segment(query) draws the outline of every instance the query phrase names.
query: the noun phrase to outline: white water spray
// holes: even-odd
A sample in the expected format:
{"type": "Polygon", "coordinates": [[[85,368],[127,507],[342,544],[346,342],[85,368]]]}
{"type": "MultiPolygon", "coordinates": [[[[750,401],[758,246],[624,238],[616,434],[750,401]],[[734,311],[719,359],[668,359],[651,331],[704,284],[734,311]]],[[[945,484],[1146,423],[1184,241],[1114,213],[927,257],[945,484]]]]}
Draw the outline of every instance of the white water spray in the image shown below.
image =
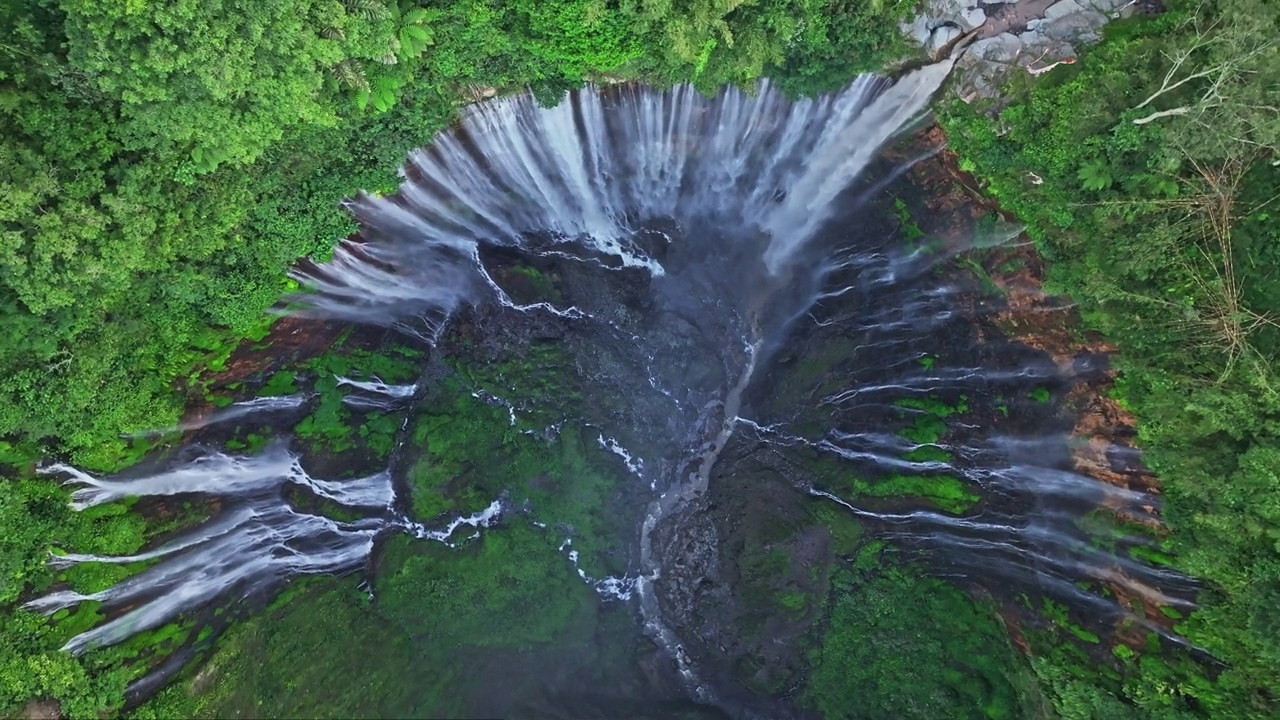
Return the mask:
{"type": "Polygon", "coordinates": [[[358,380],[341,376],[334,376],[338,386],[347,385],[363,391],[387,396],[393,398],[400,399],[412,397],[419,387],[415,384],[408,384],[398,385],[385,383],[375,376],[366,381],[358,380]]]}
{"type": "MultiPolygon", "coordinates": [[[[770,239],[763,260],[770,272],[778,274],[829,217],[835,200],[874,159],[881,146],[924,111],[952,68],[950,59],[912,71],[894,82],[864,75],[839,94],[791,102],[764,80],[752,95],[731,87],[708,99],[686,84],[664,92],[632,85],[612,88],[589,87],[569,95],[556,108],[542,108],[526,93],[469,106],[460,124],[411,157],[397,199],[363,196],[350,205],[362,223],[362,243],[343,243],[329,263],[294,273],[311,291],[293,311],[393,326],[429,312],[446,315],[486,286],[504,304],[521,310],[498,289],[479,263],[479,245],[527,246],[533,237],[575,243],[617,259],[623,265],[662,275],[664,268],[637,244],[637,233],[646,221],[711,222],[770,239]]],[[[541,303],[527,307],[572,317],[580,314],[541,303]]]]}
{"type": "Polygon", "coordinates": [[[126,497],[170,496],[188,493],[211,494],[226,497],[241,495],[277,488],[287,483],[305,486],[321,497],[349,506],[387,508],[395,498],[387,472],[363,478],[343,481],[314,480],[301,466],[298,456],[288,451],[284,445],[277,443],[259,455],[247,457],[214,452],[185,465],[151,475],[130,479],[102,479],[65,464],[54,464],[41,469],[42,474],[67,474],[66,484],[83,484],[72,493],[72,507],[79,510],[126,497]]]}
{"type": "Polygon", "coordinates": [[[111,614],[108,620],[72,638],[63,648],[78,653],[93,647],[113,644],[176,619],[180,615],[233,592],[244,595],[300,575],[349,572],[366,563],[378,534],[393,528],[408,532],[417,537],[452,544],[450,538],[459,527],[489,527],[498,520],[503,508],[498,500],[478,513],[454,519],[441,530],[433,530],[394,513],[395,491],[389,471],[347,481],[312,478],[283,444],[276,444],[255,456],[229,456],[218,451],[171,469],[133,478],[99,478],[67,465],[52,465],[42,472],[69,476],[67,482],[85,485],[73,493],[72,505],[78,510],[125,497],[154,497],[190,494],[217,496],[224,507],[214,517],[157,548],[128,556],[109,556],[79,553],[55,554],[49,561],[60,568],[82,563],[124,564],[146,562],[155,564],[100,592],[86,594],[64,589],[27,602],[28,609],[50,613],[88,601],[100,601],[111,614]],[[291,508],[281,491],[287,485],[303,486],[318,496],[349,509],[375,513],[355,522],[342,522],[291,508]]]}

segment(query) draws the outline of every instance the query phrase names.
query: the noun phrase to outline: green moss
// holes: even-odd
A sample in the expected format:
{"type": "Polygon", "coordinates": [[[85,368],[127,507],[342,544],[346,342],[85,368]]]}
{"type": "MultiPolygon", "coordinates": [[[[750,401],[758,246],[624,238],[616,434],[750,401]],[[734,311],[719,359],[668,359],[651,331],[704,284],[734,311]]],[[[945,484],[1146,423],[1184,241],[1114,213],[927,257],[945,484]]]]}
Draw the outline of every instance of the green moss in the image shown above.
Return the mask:
{"type": "Polygon", "coordinates": [[[1083,641],[1092,644],[1097,644],[1101,641],[1098,635],[1075,624],[1068,626],[1068,629],[1074,636],[1083,641]]]}
{"type": "Polygon", "coordinates": [[[422,356],[418,351],[396,345],[387,348],[377,352],[361,349],[336,346],[321,356],[308,361],[307,367],[321,376],[326,374],[353,377],[376,377],[387,383],[406,383],[416,379],[418,372],[417,360],[422,356]]]}
{"type": "Polygon", "coordinates": [[[982,291],[990,295],[1001,295],[1006,293],[1007,291],[994,281],[984,265],[975,258],[971,256],[967,256],[957,259],[958,264],[972,272],[979,281],[982,287],[982,291]]]}
{"type": "Polygon", "coordinates": [[[853,562],[853,567],[858,570],[866,572],[874,569],[880,565],[881,559],[887,547],[887,542],[880,540],[873,540],[866,543],[859,551],[853,562]]]}
{"type": "Polygon", "coordinates": [[[410,638],[389,621],[370,611],[352,581],[329,581],[311,584],[276,610],[267,611],[239,623],[226,634],[204,670],[194,678],[166,689],[136,712],[136,718],[203,717],[297,717],[334,718],[439,714],[447,709],[440,694],[455,676],[452,666],[418,652],[410,638]]]}
{"type": "Polygon", "coordinates": [[[813,670],[804,694],[805,701],[827,717],[916,718],[995,718],[1012,720],[1026,717],[1024,691],[1030,673],[1012,648],[991,604],[975,602],[957,588],[939,580],[922,578],[899,568],[868,577],[850,572],[839,573],[833,581],[835,596],[823,642],[810,653],[813,670]]]}
{"type": "Polygon", "coordinates": [[[1101,640],[1096,634],[1071,621],[1067,607],[1046,598],[1043,602],[1043,615],[1060,629],[1065,631],[1076,638],[1090,644],[1098,644],[1101,640]]]}
{"type": "Polygon", "coordinates": [[[1174,566],[1176,563],[1174,556],[1156,549],[1150,547],[1139,545],[1134,545],[1129,548],[1129,554],[1136,558],[1144,560],[1157,565],[1174,566]]]}
{"type": "Polygon", "coordinates": [[[893,402],[896,407],[920,410],[935,418],[946,418],[958,413],[967,412],[967,403],[963,400],[955,406],[950,405],[933,396],[924,398],[903,398],[893,402]]]}
{"type": "Polygon", "coordinates": [[[280,396],[294,394],[298,389],[296,383],[296,376],[295,372],[282,370],[273,374],[266,384],[258,391],[258,396],[280,396]]]}
{"type": "Polygon", "coordinates": [[[103,652],[120,659],[133,659],[143,655],[157,653],[162,655],[175,649],[189,638],[192,628],[187,623],[171,622],[160,627],[134,635],[124,642],[109,648],[103,652]]]}
{"type": "Polygon", "coordinates": [[[262,451],[266,446],[270,440],[269,436],[255,433],[249,433],[246,437],[246,448],[249,454],[256,454],[262,451]]]}
{"type": "Polygon", "coordinates": [[[457,550],[400,536],[389,541],[376,583],[378,612],[418,641],[428,641],[446,648],[457,644],[519,646],[547,642],[564,630],[582,605],[594,602],[594,592],[578,578],[570,563],[558,549],[560,538],[522,522],[509,527],[486,531],[480,539],[457,550]]]}
{"type": "Polygon", "coordinates": [[[779,592],[778,586],[788,575],[792,564],[791,555],[786,546],[768,542],[761,536],[749,538],[736,560],[739,577],[738,591],[750,607],[757,608],[765,611],[757,614],[757,619],[762,621],[771,607],[779,604],[784,593],[779,592]]]}
{"type": "Polygon", "coordinates": [[[794,616],[803,617],[810,605],[811,599],[808,593],[793,590],[779,594],[775,600],[776,604],[790,613],[794,616]]]}
{"type": "Polygon", "coordinates": [[[621,510],[607,507],[616,486],[628,476],[620,460],[597,445],[594,433],[575,423],[565,421],[556,437],[549,439],[526,433],[510,423],[507,408],[488,404],[472,396],[453,380],[442,382],[440,402],[431,404],[414,421],[411,441],[421,453],[408,472],[411,505],[416,516],[426,521],[448,511],[477,511],[504,492],[529,505],[532,516],[572,537],[586,571],[598,577],[619,570],[621,543],[617,519],[621,510]]]}
{"type": "Polygon", "coordinates": [[[319,395],[319,400],[314,411],[295,426],[294,431],[298,438],[331,452],[342,452],[355,447],[351,430],[347,423],[350,414],[342,402],[343,393],[339,390],[336,379],[330,374],[324,374],[317,379],[314,388],[319,395]]]}
{"type": "Polygon", "coordinates": [[[904,454],[902,458],[914,462],[926,462],[949,463],[952,459],[952,453],[934,445],[923,445],[904,454]]]}
{"type": "Polygon", "coordinates": [[[901,436],[917,444],[935,444],[941,441],[947,430],[946,422],[934,416],[922,416],[917,419],[913,425],[898,432],[901,436]]]}
{"type": "Polygon", "coordinates": [[[562,296],[553,279],[545,273],[535,268],[523,265],[515,265],[504,268],[508,275],[507,281],[503,285],[509,285],[508,291],[517,302],[534,302],[545,301],[554,303],[562,300],[562,296]]]}
{"type": "Polygon", "coordinates": [[[909,244],[913,244],[925,235],[919,224],[913,218],[909,207],[905,201],[901,198],[894,198],[894,211],[906,240],[909,244]]]}
{"type": "Polygon", "coordinates": [[[1003,275],[1011,274],[1025,267],[1025,262],[1022,257],[1015,256],[1001,262],[999,266],[999,272],[1003,275]]]}
{"type": "Polygon", "coordinates": [[[910,425],[900,430],[898,434],[918,445],[936,444],[945,436],[947,429],[945,420],[953,415],[962,414],[968,411],[968,398],[962,394],[955,405],[951,405],[932,395],[924,398],[905,398],[895,401],[894,405],[900,408],[917,410],[923,413],[910,425]]]}
{"type": "Polygon", "coordinates": [[[54,617],[54,631],[58,637],[65,641],[94,627],[94,626],[105,617],[98,611],[102,603],[98,601],[85,601],[74,608],[59,612],[61,617],[54,617]]]}
{"type": "Polygon", "coordinates": [[[831,537],[833,553],[839,556],[849,555],[857,550],[863,542],[864,529],[861,524],[849,513],[842,508],[824,499],[814,499],[808,503],[807,511],[810,522],[826,528],[831,537]]]}
{"type": "Polygon", "coordinates": [[[909,475],[896,474],[874,479],[866,479],[850,476],[845,479],[845,487],[855,495],[880,498],[911,497],[923,499],[949,513],[960,514],[969,510],[981,500],[980,496],[971,490],[966,482],[954,476],[942,474],[924,475],[909,475]]]}
{"type": "Polygon", "coordinates": [[[522,408],[516,423],[521,429],[540,430],[567,417],[581,417],[580,404],[583,398],[576,367],[567,350],[559,344],[543,343],[514,349],[508,359],[481,363],[454,359],[451,364],[469,390],[482,390],[511,402],[522,408]]]}
{"type": "Polygon", "coordinates": [[[421,520],[431,520],[444,513],[455,508],[455,503],[445,492],[447,484],[453,477],[447,470],[442,469],[442,465],[429,456],[423,456],[408,470],[407,479],[410,489],[411,510],[414,516],[421,520]]]}
{"type": "Polygon", "coordinates": [[[402,422],[402,416],[398,413],[372,413],[367,416],[365,422],[358,427],[357,434],[360,439],[361,446],[372,452],[378,459],[385,459],[395,447],[396,437],[402,422]]]}
{"type": "MultiPolygon", "coordinates": [[[[294,427],[294,433],[317,450],[333,453],[341,453],[360,448],[377,460],[384,459],[394,447],[403,416],[397,413],[380,413],[354,414],[343,402],[346,392],[338,383],[337,376],[376,377],[388,383],[406,383],[416,378],[418,371],[414,361],[417,351],[393,345],[381,352],[335,347],[325,354],[308,362],[305,366],[317,374],[313,388],[319,397],[314,411],[294,427]]],[[[282,375],[277,373],[272,382],[282,375]]]]}

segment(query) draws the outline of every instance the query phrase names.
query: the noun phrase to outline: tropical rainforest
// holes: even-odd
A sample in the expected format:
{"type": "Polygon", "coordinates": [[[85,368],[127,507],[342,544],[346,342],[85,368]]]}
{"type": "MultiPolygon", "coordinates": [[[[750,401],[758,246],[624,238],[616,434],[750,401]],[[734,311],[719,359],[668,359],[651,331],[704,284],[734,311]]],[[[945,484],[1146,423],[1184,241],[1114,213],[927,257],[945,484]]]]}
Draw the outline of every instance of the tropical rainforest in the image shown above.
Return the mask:
{"type": "MultiPolygon", "coordinates": [[[[357,330],[325,328],[327,343],[244,386],[218,384],[238,351],[269,341],[300,260],[325,261],[358,226],[344,202],[360,193],[394,194],[405,155],[454,123],[466,104],[526,90],[545,106],[587,83],[691,84],[705,94],[767,78],[791,98],[835,91],[863,72],[899,72],[926,62],[899,29],[918,9],[908,0],[6,0],[0,7],[0,471],[0,716],[93,717],[462,715],[484,706],[458,704],[506,683],[502,662],[561,667],[584,683],[617,684],[632,649],[610,639],[628,616],[603,610],[581,577],[614,574],[627,529],[611,527],[610,455],[586,428],[542,444],[482,394],[550,398],[564,412],[590,413],[568,359],[553,346],[486,358],[482,340],[456,339],[427,412],[363,416],[348,409],[333,378],[358,372],[390,382],[415,380],[423,349],[357,330]],[[214,608],[79,655],[60,648],[103,618],[92,601],[45,616],[25,603],[63,587],[91,598],[147,564],[51,564],[51,551],[136,556],[218,510],[195,500],[156,506],[128,498],[76,509],[69,490],[39,471],[53,459],[96,473],[117,473],[175,442],[145,430],[177,426],[189,406],[292,394],[305,382],[319,404],[292,432],[324,456],[398,457],[407,468],[415,519],[476,511],[511,486],[575,529],[574,563],[531,521],[494,532],[456,552],[394,536],[377,551],[374,597],[353,577],[307,577],[244,607],[214,608]],[[403,452],[394,439],[405,436],[429,450],[403,452]],[[162,682],[137,684],[160,667],[162,682]]],[[[933,107],[953,161],[981,201],[1023,225],[1043,263],[1045,289],[1074,301],[1079,333],[1105,337],[1116,374],[1106,393],[1136,418],[1136,445],[1163,488],[1163,513],[1144,558],[1196,580],[1195,610],[1163,609],[1176,642],[1133,627],[1098,629],[1077,611],[1041,597],[1003,599],[946,578],[837,508],[780,500],[768,511],[791,519],[734,535],[742,600],[764,608],[739,622],[792,628],[797,650],[786,665],[760,653],[727,670],[753,691],[837,718],[1269,718],[1280,714],[1280,173],[1280,6],[1265,0],[1173,0],[1108,26],[1101,41],[1052,73],[1012,75],[997,98],[966,102],[944,88],[933,107]],[[779,549],[803,546],[801,526],[821,527],[830,561],[780,591],[772,583],[796,563],[779,549]]],[[[858,497],[911,496],[958,515],[976,501],[967,491],[941,485],[925,491],[896,475],[849,490],[858,497]]],[[[979,400],[948,398],[900,405],[923,418],[901,432],[927,449],[979,400]]],[[[529,265],[507,273],[535,299],[558,294],[555,274],[529,265]]],[[[918,237],[924,199],[905,195],[888,215],[918,237]]],[[[263,451],[264,433],[250,428],[225,441],[227,450],[263,451]]],[[[1018,401],[1037,412],[1051,397],[1039,389],[1018,401]]]]}

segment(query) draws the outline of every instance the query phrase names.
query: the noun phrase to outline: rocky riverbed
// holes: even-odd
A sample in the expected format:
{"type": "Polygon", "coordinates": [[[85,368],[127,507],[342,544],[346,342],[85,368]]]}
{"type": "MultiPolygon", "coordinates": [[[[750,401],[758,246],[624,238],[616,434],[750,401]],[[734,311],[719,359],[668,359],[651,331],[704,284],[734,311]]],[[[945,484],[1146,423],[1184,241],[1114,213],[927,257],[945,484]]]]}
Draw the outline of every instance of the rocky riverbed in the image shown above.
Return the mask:
{"type": "Polygon", "coordinates": [[[903,32],[933,57],[961,53],[950,90],[966,101],[997,96],[1002,85],[1013,75],[1026,73],[1037,75],[1049,72],[1058,64],[1072,62],[1082,48],[1099,40],[1104,24],[1139,13],[1157,13],[1163,8],[1159,0],[1016,0],[1009,2],[974,0],[928,0],[914,20],[902,26],[903,32]]]}

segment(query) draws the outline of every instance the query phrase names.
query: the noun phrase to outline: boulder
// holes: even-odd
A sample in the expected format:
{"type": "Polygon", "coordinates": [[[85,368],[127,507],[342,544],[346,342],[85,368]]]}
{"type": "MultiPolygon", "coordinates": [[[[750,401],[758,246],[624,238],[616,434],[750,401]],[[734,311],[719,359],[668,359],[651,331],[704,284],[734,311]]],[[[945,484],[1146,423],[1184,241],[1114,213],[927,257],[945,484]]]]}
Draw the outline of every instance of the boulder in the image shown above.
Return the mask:
{"type": "Polygon", "coordinates": [[[1011,63],[1023,52],[1023,44],[1018,36],[1008,33],[1003,33],[994,37],[977,41],[970,46],[966,56],[990,62],[1011,63]]]}
{"type": "Polygon", "coordinates": [[[934,57],[965,33],[976,32],[978,39],[966,48],[956,67],[960,72],[952,90],[966,100],[998,97],[1001,87],[1010,74],[1026,72],[1025,68],[1040,69],[1062,59],[1075,56],[1077,47],[1100,40],[1102,27],[1111,19],[1133,12],[1135,5],[1129,0],[1042,0],[1013,7],[1022,0],[923,0],[917,17],[901,25],[903,32],[934,57]],[[1008,31],[992,34],[1006,28],[1023,29],[1019,35],[1008,31]],[[1038,13],[1038,17],[1025,17],[1029,13],[1038,13]],[[994,13],[994,20],[988,17],[988,12],[994,13]]]}
{"type": "Polygon", "coordinates": [[[980,26],[986,22],[987,17],[985,12],[981,8],[977,8],[964,11],[958,16],[960,26],[966,31],[972,30],[980,26]]]}
{"type": "Polygon", "coordinates": [[[952,25],[945,25],[934,30],[929,40],[928,49],[931,55],[936,57],[944,47],[956,39],[960,37],[963,33],[961,29],[952,25]]]}
{"type": "Polygon", "coordinates": [[[908,36],[918,45],[924,47],[928,47],[931,39],[931,35],[934,29],[930,18],[924,15],[916,17],[912,22],[904,22],[900,27],[904,35],[908,36]]]}
{"type": "MultiPolygon", "coordinates": [[[[1045,36],[1054,40],[1071,43],[1089,44],[1099,40],[1101,36],[1101,29],[1108,20],[1106,16],[1095,11],[1082,9],[1076,12],[1047,19],[1037,27],[1037,31],[1045,36]]],[[[1064,0],[1068,2],[1073,0],[1064,0]]]]}
{"type": "Polygon", "coordinates": [[[1084,8],[1075,0],[1060,0],[1044,10],[1043,17],[1047,20],[1052,21],[1062,17],[1084,11],[1084,8]]]}

